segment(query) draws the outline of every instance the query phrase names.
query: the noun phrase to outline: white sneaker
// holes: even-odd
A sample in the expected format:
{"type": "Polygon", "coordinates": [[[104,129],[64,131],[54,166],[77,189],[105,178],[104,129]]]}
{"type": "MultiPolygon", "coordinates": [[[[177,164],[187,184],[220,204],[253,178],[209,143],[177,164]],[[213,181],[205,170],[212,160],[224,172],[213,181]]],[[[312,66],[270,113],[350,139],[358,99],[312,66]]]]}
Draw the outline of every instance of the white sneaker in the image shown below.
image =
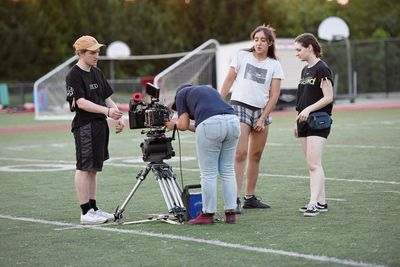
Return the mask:
{"type": "Polygon", "coordinates": [[[106,222],[107,222],[107,218],[98,215],[94,210],[95,209],[90,209],[85,215],[81,214],[80,220],[81,224],[90,225],[102,224],[106,222]]]}
{"type": "Polygon", "coordinates": [[[114,221],[115,219],[114,214],[103,211],[101,209],[97,209],[99,210],[93,212],[97,213],[95,214],[101,217],[106,218],[108,222],[114,221]]]}

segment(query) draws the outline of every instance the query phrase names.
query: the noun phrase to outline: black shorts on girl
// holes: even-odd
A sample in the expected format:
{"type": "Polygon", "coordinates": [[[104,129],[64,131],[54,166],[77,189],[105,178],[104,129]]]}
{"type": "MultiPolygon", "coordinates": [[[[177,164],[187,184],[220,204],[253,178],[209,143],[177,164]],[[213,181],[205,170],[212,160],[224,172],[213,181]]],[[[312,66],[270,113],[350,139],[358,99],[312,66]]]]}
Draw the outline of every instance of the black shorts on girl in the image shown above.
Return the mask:
{"type": "Polygon", "coordinates": [[[76,152],[76,161],[77,159],[76,168],[77,170],[86,171],[102,171],[103,162],[109,158],[108,146],[109,138],[109,130],[107,122],[105,119],[99,119],[91,122],[83,126],[77,128],[73,130],[75,140],[76,152]]]}
{"type": "Polygon", "coordinates": [[[318,136],[322,137],[326,139],[327,139],[330,133],[331,127],[324,129],[318,129],[320,130],[315,129],[311,129],[306,121],[300,121],[302,122],[297,121],[297,129],[298,137],[318,136]]]}

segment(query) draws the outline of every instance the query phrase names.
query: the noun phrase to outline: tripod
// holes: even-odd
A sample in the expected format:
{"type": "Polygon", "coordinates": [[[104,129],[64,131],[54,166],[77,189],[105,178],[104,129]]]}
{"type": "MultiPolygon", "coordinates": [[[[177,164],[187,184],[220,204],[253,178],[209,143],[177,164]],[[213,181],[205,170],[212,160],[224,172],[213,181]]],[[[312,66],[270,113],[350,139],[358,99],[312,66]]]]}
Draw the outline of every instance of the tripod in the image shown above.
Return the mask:
{"type": "Polygon", "coordinates": [[[123,216],[122,215],[127,205],[135,193],[150,171],[154,173],[156,181],[158,182],[160,188],[169,212],[169,213],[175,217],[171,219],[169,215],[160,215],[145,220],[130,222],[126,222],[123,224],[130,224],[139,223],[157,220],[158,221],[174,224],[180,224],[183,222],[185,209],[183,202],[181,198],[182,190],[177,181],[171,167],[162,160],[164,159],[168,159],[175,155],[171,143],[174,138],[175,130],[172,138],[166,138],[162,129],[158,131],[151,131],[147,133],[150,138],[144,140],[144,143],[141,143],[144,161],[150,161],[144,169],[140,171],[136,177],[137,181],[133,188],[121,206],[122,207],[117,207],[115,214],[114,214],[116,221],[120,222],[123,216]]]}

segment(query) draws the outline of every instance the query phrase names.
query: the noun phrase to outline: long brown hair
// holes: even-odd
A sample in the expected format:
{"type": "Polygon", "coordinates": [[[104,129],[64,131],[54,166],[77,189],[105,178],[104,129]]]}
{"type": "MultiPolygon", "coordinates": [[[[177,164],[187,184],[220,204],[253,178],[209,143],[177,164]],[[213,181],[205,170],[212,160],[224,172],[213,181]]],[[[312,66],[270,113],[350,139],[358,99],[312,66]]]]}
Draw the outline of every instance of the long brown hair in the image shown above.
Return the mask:
{"type": "MultiPolygon", "coordinates": [[[[276,37],[275,33],[275,29],[268,25],[266,27],[264,23],[263,25],[259,26],[254,29],[250,35],[250,39],[253,40],[256,33],[262,31],[266,37],[267,41],[271,44],[268,48],[267,53],[267,57],[275,59],[277,59],[275,52],[275,37],[276,37]]],[[[255,50],[253,46],[251,48],[246,51],[252,52],[255,50]]]]}
{"type": "Polygon", "coordinates": [[[309,33],[304,33],[302,34],[301,34],[295,38],[295,42],[299,43],[300,45],[304,47],[308,47],[310,44],[313,48],[314,53],[317,58],[322,58],[323,54],[322,49],[317,39],[313,34],[309,33]]]}

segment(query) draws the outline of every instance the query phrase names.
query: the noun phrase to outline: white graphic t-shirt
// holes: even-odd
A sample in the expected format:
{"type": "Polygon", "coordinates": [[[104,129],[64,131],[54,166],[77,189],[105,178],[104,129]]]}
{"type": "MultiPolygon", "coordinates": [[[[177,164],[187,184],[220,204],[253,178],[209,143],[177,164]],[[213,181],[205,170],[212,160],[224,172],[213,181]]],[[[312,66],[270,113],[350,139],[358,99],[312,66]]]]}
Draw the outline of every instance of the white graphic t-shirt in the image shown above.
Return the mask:
{"type": "Polygon", "coordinates": [[[262,61],[257,60],[251,52],[242,50],[237,53],[236,57],[233,58],[230,66],[235,69],[237,76],[231,92],[231,100],[235,100],[249,105],[255,107],[264,108],[269,99],[269,92],[272,79],[284,79],[283,71],[280,62],[272,58],[268,58],[262,61]]]}

